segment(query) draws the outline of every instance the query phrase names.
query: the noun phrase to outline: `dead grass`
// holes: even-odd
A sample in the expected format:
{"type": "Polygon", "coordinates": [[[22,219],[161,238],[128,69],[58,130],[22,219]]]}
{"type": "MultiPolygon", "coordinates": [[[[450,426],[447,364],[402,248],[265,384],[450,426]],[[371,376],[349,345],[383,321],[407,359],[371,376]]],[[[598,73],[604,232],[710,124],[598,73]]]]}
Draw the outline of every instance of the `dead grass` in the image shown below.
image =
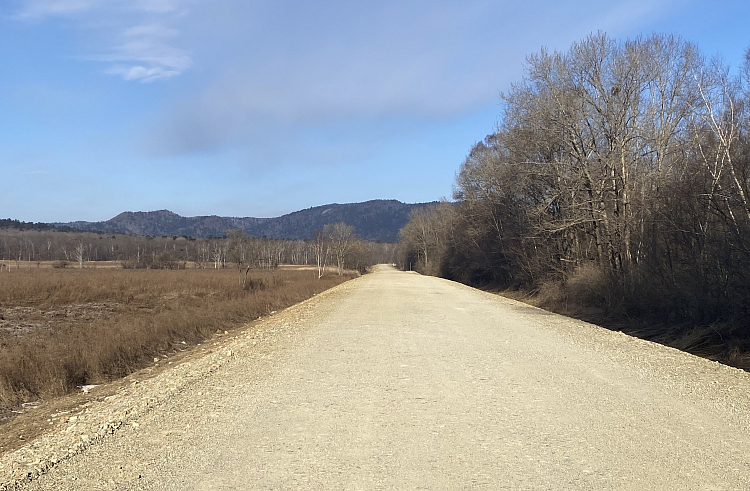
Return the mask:
{"type": "Polygon", "coordinates": [[[563,281],[547,281],[542,283],[537,290],[531,292],[514,290],[499,292],[505,296],[554,312],[579,319],[633,336],[675,348],[738,368],[750,371],[750,338],[746,333],[738,332],[728,323],[715,323],[708,325],[696,325],[687,321],[677,322],[662,319],[647,312],[628,308],[625,297],[607,277],[593,265],[584,265],[563,281]]]}
{"type": "Polygon", "coordinates": [[[0,330],[0,405],[10,408],[31,401],[59,396],[75,390],[77,386],[106,382],[123,376],[152,363],[154,359],[194,345],[217,331],[228,330],[276,310],[282,309],[342,282],[351,277],[326,276],[319,281],[315,272],[288,270],[250,272],[252,289],[240,290],[236,270],[196,270],[31,269],[3,272],[0,276],[0,313],[12,312],[15,317],[9,320],[3,315],[2,321],[25,323],[26,328],[20,331],[11,329],[0,330]]]}

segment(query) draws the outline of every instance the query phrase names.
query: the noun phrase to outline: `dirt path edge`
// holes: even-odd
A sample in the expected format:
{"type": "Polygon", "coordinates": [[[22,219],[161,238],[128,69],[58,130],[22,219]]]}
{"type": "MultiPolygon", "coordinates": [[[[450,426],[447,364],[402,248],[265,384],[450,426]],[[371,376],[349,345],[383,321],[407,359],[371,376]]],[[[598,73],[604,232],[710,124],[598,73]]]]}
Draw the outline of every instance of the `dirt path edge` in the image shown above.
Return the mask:
{"type": "Polygon", "coordinates": [[[15,450],[0,455],[0,491],[16,491],[56,466],[96,445],[126,427],[137,427],[141,417],[161,405],[173,395],[182,391],[197,381],[205,379],[221,368],[231,363],[238,353],[246,354],[249,349],[255,356],[275,349],[275,338],[279,337],[284,329],[303,320],[307,309],[342,290],[350,288],[350,284],[359,280],[355,278],[318,294],[272,315],[238,329],[235,336],[213,338],[192,349],[191,353],[154,376],[144,372],[152,369],[141,370],[117,382],[120,386],[114,394],[105,397],[100,401],[93,399],[81,405],[78,411],[65,416],[60,426],[15,450]]]}

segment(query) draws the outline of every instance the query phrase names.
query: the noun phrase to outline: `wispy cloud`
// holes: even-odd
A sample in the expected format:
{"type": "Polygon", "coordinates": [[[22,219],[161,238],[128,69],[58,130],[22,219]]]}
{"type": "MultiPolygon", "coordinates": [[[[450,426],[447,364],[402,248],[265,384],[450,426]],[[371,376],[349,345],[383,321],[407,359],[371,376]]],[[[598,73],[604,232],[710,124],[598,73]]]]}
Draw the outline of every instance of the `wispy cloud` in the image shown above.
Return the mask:
{"type": "Polygon", "coordinates": [[[100,0],[27,0],[22,8],[16,15],[19,18],[25,19],[64,15],[90,10],[102,1],[100,0]]]}
{"type": "Polygon", "coordinates": [[[133,38],[146,37],[154,39],[166,39],[174,37],[178,35],[179,31],[175,29],[167,27],[161,24],[154,23],[141,25],[128,28],[123,31],[123,36],[127,38],[133,38]]]}
{"type": "Polygon", "coordinates": [[[148,12],[161,13],[166,13],[176,11],[181,7],[181,3],[185,3],[178,0],[136,0],[130,2],[134,9],[148,12]]]}
{"type": "MultiPolygon", "coordinates": [[[[480,0],[384,0],[357,6],[345,0],[324,0],[315,3],[281,0],[260,3],[264,8],[253,8],[250,1],[230,0],[224,2],[195,4],[195,18],[202,24],[199,32],[212,34],[195,44],[198,58],[204,46],[227,47],[227,52],[217,51],[218,59],[199,58],[202,64],[215,64],[200,93],[192,93],[173,103],[145,137],[148,149],[156,154],[191,153],[248,144],[255,136],[271,126],[286,134],[322,125],[335,126],[355,121],[366,126],[406,120],[427,121],[456,118],[498,103],[498,92],[522,75],[522,59],[544,45],[553,49],[564,46],[599,28],[618,30],[637,25],[658,6],[674,0],[621,0],[601,9],[597,0],[576,0],[569,2],[530,0],[526,3],[480,0]]],[[[139,73],[122,72],[132,78],[139,73]]],[[[365,141],[369,130],[363,130],[365,141]]]]}
{"type": "Polygon", "coordinates": [[[145,82],[150,82],[161,79],[172,77],[183,73],[179,70],[170,69],[162,66],[149,67],[141,65],[135,65],[131,66],[125,65],[116,65],[107,70],[109,74],[122,76],[124,80],[139,80],[145,82]]]}
{"type": "Polygon", "coordinates": [[[149,24],[126,28],[122,36],[125,42],[113,48],[111,54],[100,57],[104,61],[115,63],[106,73],[122,76],[126,80],[139,80],[143,82],[148,82],[177,76],[192,66],[192,61],[185,51],[170,45],[167,40],[178,35],[178,31],[160,24],[149,24]]]}
{"type": "Polygon", "coordinates": [[[24,0],[22,8],[15,14],[19,18],[36,18],[65,15],[80,12],[89,11],[97,7],[107,10],[115,9],[137,11],[152,13],[169,13],[179,10],[186,0],[24,0]]]}
{"type": "Polygon", "coordinates": [[[96,33],[111,44],[102,48],[100,55],[82,55],[81,59],[109,63],[106,73],[119,76],[128,81],[150,82],[175,77],[191,67],[193,62],[187,51],[176,46],[174,42],[181,32],[168,24],[185,12],[184,7],[190,0],[26,0],[23,7],[15,16],[19,20],[41,20],[47,17],[55,17],[77,15],[72,25],[82,30],[96,30],[98,26],[106,26],[107,31],[96,33]]]}

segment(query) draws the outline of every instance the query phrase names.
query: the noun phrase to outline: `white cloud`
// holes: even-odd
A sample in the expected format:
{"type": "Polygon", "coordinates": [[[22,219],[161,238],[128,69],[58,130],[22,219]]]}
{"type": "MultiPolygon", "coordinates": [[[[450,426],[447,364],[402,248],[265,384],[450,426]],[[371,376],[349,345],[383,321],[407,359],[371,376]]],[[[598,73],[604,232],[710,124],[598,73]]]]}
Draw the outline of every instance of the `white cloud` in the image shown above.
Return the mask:
{"type": "Polygon", "coordinates": [[[54,16],[65,15],[80,12],[87,11],[91,9],[101,2],[101,0],[26,0],[24,7],[17,14],[17,18],[39,18],[49,16],[54,16]]]}
{"type": "Polygon", "coordinates": [[[89,11],[98,6],[107,11],[119,10],[130,11],[138,11],[157,14],[164,14],[178,11],[188,0],[61,0],[24,0],[23,6],[16,15],[19,18],[37,18],[49,16],[57,16],[89,11]]]}
{"type": "Polygon", "coordinates": [[[77,17],[73,19],[72,25],[108,41],[110,46],[101,50],[104,54],[78,57],[87,60],[112,63],[105,73],[121,76],[124,80],[148,82],[175,77],[191,67],[194,62],[185,50],[175,46],[172,41],[179,36],[180,30],[168,25],[184,15],[185,11],[177,11],[191,0],[26,0],[24,6],[15,17],[19,19],[38,19],[77,13],[77,17]]]}
{"type": "Polygon", "coordinates": [[[382,0],[362,3],[349,0],[219,0],[26,0],[26,14],[39,16],[78,12],[69,25],[98,31],[91,36],[100,47],[84,59],[102,62],[104,71],[125,81],[153,82],[176,78],[197,64],[195,91],[165,107],[149,138],[157,148],[161,137],[169,152],[186,142],[188,150],[245,143],[248,133],[269,125],[295,127],[404,118],[428,120],[457,117],[498,103],[498,92],[522,76],[523,59],[543,46],[563,49],[590,32],[602,29],[615,33],[641,24],[677,0],[618,0],[605,5],[597,0],[557,2],[550,0],[528,0],[522,3],[505,0],[382,0]]]}
{"type": "Polygon", "coordinates": [[[99,60],[115,63],[106,73],[122,76],[124,80],[138,80],[144,82],[149,82],[174,77],[181,74],[192,66],[192,60],[184,50],[172,46],[164,41],[178,35],[179,31],[157,23],[134,26],[124,30],[122,36],[125,42],[113,48],[110,54],[100,57],[99,60]]]}
{"type": "Polygon", "coordinates": [[[173,77],[182,73],[178,70],[173,70],[160,66],[144,67],[146,66],[130,66],[116,65],[106,71],[107,73],[122,76],[124,80],[139,80],[143,82],[150,82],[161,79],[173,77]]]}
{"type": "Polygon", "coordinates": [[[562,3],[543,0],[529,0],[525,3],[491,0],[384,0],[363,4],[342,0],[323,0],[314,3],[279,0],[259,3],[235,1],[195,4],[193,31],[207,36],[193,42],[204,73],[213,74],[200,93],[192,93],[166,110],[147,137],[147,147],[158,153],[188,153],[256,142],[259,128],[273,128],[289,133],[318,125],[379,124],[384,121],[452,119],[499,104],[498,93],[523,76],[523,59],[540,48],[563,49],[592,31],[628,29],[658,11],[655,6],[672,0],[623,0],[604,6],[596,0],[577,0],[562,3]]]}
{"type": "Polygon", "coordinates": [[[182,2],[179,0],[136,0],[131,2],[132,8],[148,12],[159,13],[166,13],[178,10],[182,2]]]}
{"type": "Polygon", "coordinates": [[[156,23],[139,25],[125,29],[123,33],[123,37],[134,38],[139,38],[143,37],[164,39],[174,37],[180,34],[178,30],[166,27],[164,25],[156,23]]]}

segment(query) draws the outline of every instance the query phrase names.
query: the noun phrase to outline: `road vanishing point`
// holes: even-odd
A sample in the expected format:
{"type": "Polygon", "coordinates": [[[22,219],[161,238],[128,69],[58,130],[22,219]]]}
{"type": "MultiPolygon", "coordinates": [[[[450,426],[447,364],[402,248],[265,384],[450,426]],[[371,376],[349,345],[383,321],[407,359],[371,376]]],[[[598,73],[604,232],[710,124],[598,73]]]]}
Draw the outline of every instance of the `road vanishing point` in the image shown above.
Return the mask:
{"type": "MultiPolygon", "coordinates": [[[[201,358],[175,367],[129,390],[130,399],[141,390],[159,391],[149,408],[85,450],[56,464],[22,489],[213,490],[258,489],[371,490],[464,489],[521,490],[750,490],[750,376],[745,372],[445,280],[378,266],[374,272],[346,283],[247,328],[242,335],[215,346],[201,358]]],[[[115,411],[116,397],[87,416],[96,419],[96,411],[115,411]]]]}

